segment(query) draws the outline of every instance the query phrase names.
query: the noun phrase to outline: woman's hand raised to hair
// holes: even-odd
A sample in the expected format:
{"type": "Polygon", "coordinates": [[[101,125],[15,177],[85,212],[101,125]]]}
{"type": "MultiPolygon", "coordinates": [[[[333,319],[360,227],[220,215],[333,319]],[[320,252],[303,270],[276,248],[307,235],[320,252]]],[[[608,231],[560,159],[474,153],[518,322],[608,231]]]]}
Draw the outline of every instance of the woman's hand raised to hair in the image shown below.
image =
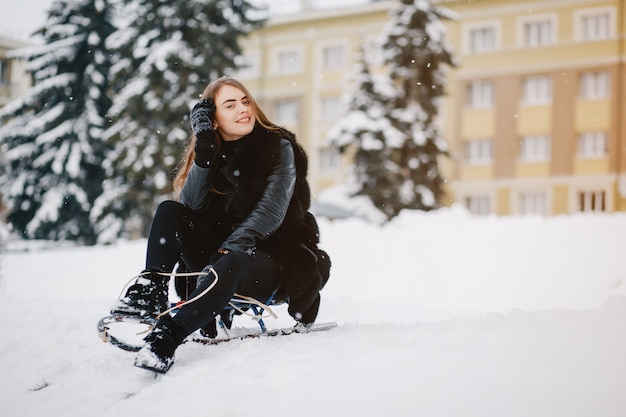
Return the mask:
{"type": "Polygon", "coordinates": [[[197,165],[204,168],[208,166],[215,156],[217,147],[217,140],[213,124],[215,116],[216,108],[214,101],[209,98],[205,98],[196,104],[191,111],[190,116],[191,128],[196,138],[195,151],[196,155],[194,160],[197,165]]]}

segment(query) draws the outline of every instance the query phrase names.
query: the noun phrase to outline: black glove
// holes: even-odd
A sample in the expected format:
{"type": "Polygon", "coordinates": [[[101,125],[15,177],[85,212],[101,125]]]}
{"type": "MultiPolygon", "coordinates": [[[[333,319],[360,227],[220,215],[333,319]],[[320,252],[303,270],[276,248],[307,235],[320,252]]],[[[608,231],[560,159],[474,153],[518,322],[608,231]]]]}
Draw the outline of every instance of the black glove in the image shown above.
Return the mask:
{"type": "Polygon", "coordinates": [[[195,163],[205,169],[215,156],[217,145],[217,140],[213,125],[213,121],[215,117],[216,106],[212,99],[206,98],[197,103],[193,108],[190,114],[191,129],[196,137],[195,152],[195,163]]]}

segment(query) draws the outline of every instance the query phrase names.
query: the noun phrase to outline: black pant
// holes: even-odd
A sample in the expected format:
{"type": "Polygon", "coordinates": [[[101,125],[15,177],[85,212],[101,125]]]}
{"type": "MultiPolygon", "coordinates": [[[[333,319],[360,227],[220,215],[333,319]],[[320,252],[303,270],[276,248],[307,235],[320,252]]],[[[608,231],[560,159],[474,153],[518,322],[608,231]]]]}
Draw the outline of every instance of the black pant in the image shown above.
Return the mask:
{"type": "Polygon", "coordinates": [[[201,271],[210,263],[211,259],[217,259],[212,266],[215,272],[198,279],[195,291],[189,295],[188,299],[192,299],[205,290],[217,279],[215,286],[198,300],[182,307],[175,316],[175,320],[184,326],[189,334],[211,322],[227,305],[235,292],[262,300],[270,296],[279,284],[279,265],[269,252],[257,249],[253,255],[235,251],[217,258],[216,252],[222,242],[217,232],[211,232],[211,225],[196,216],[186,206],[174,201],[165,201],[159,205],[154,216],[147,244],[146,269],[171,272],[176,264],[182,260],[189,271],[201,271]]]}

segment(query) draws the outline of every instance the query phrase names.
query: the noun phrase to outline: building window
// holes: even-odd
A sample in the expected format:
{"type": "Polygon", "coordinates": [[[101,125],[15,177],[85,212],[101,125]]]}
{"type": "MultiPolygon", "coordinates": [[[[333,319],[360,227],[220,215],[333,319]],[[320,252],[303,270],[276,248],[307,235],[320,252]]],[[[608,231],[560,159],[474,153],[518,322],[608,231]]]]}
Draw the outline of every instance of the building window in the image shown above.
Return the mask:
{"type": "Polygon", "coordinates": [[[383,66],[385,62],[385,52],[382,46],[382,40],[377,36],[369,35],[365,35],[361,45],[363,49],[363,53],[368,57],[368,61],[371,66],[375,67],[379,66],[383,66]]]}
{"type": "Polygon", "coordinates": [[[320,117],[321,121],[332,121],[337,119],[342,113],[343,108],[342,105],[341,98],[336,96],[337,97],[326,97],[321,99],[320,104],[320,117]]]}
{"type": "Polygon", "coordinates": [[[521,46],[526,47],[538,47],[547,46],[555,43],[556,31],[556,17],[546,16],[545,17],[528,19],[526,18],[521,20],[520,33],[519,33],[521,46]]]}
{"type": "Polygon", "coordinates": [[[491,210],[490,205],[490,197],[485,195],[475,195],[473,196],[469,196],[465,198],[465,203],[466,207],[472,214],[477,215],[486,215],[490,214],[491,210]]]}
{"type": "Polygon", "coordinates": [[[475,165],[479,165],[490,164],[492,161],[492,140],[473,140],[465,143],[465,159],[468,164],[475,165]]]}
{"type": "Polygon", "coordinates": [[[341,163],[341,159],[339,151],[336,147],[328,147],[319,149],[319,157],[320,171],[325,172],[333,172],[337,171],[340,167],[341,163]]]}
{"type": "Polygon", "coordinates": [[[610,77],[608,71],[601,71],[599,72],[589,72],[581,74],[580,83],[580,94],[581,98],[590,100],[607,99],[610,95],[610,77]]]}
{"type": "Polygon", "coordinates": [[[550,103],[552,98],[552,83],[549,76],[532,76],[524,79],[523,82],[523,89],[522,94],[524,103],[528,105],[537,105],[550,103]]]}
{"type": "Polygon", "coordinates": [[[542,216],[547,214],[547,199],[545,193],[522,193],[519,197],[519,208],[518,213],[524,215],[542,215],[542,216]]]}
{"type": "Polygon", "coordinates": [[[322,65],[324,70],[334,70],[341,69],[345,66],[346,62],[346,53],[344,45],[333,45],[331,46],[327,46],[322,49],[322,65]]]}
{"type": "Polygon", "coordinates": [[[547,136],[524,136],[520,142],[520,150],[519,159],[523,162],[544,162],[550,159],[550,138],[547,136]]]}
{"type": "Polygon", "coordinates": [[[615,26],[615,7],[599,7],[597,8],[580,9],[575,11],[575,39],[579,41],[594,41],[608,39],[615,36],[614,30],[615,26]]]}
{"type": "Polygon", "coordinates": [[[492,107],[494,103],[494,89],[492,81],[473,81],[468,84],[467,91],[467,100],[469,108],[483,108],[492,107]]]}
{"type": "Polygon", "coordinates": [[[578,157],[585,158],[591,159],[596,158],[604,158],[607,154],[607,132],[597,131],[595,132],[585,132],[580,134],[578,138],[578,157]]]}
{"type": "Polygon", "coordinates": [[[479,28],[469,29],[469,52],[474,53],[484,53],[491,52],[496,50],[496,29],[493,27],[483,27],[479,28]]]}
{"type": "Polygon", "coordinates": [[[275,119],[277,124],[285,126],[296,126],[299,118],[299,105],[297,100],[282,100],[276,102],[275,107],[275,119]]]}
{"type": "Polygon", "coordinates": [[[0,85],[8,85],[9,83],[8,70],[8,66],[9,64],[7,60],[0,59],[0,85]]]}
{"type": "Polygon", "coordinates": [[[237,67],[236,73],[238,78],[242,78],[246,79],[255,78],[259,77],[261,72],[261,56],[257,53],[248,53],[245,55],[240,55],[235,58],[235,63],[237,67]]]}
{"type": "Polygon", "coordinates": [[[596,15],[584,16],[583,15],[581,25],[583,39],[588,41],[606,39],[609,37],[609,27],[610,17],[608,13],[604,13],[596,15]]]}
{"type": "Polygon", "coordinates": [[[283,74],[294,73],[301,71],[302,65],[300,52],[296,50],[280,51],[277,56],[277,66],[278,72],[283,74]]]}
{"type": "Polygon", "coordinates": [[[606,211],[606,194],[604,190],[596,190],[594,191],[582,191],[578,193],[578,210],[581,212],[602,212],[606,211]]]}

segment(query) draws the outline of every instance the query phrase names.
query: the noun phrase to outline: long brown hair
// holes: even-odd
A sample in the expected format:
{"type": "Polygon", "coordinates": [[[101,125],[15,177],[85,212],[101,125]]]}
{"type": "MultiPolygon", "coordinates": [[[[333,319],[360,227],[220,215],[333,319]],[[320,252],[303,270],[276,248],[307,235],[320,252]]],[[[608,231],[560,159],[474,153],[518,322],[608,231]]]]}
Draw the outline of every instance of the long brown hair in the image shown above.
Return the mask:
{"type": "MultiPolygon", "coordinates": [[[[214,100],[217,93],[223,86],[228,85],[236,88],[242,91],[247,97],[250,103],[251,108],[256,119],[255,123],[268,130],[275,131],[280,130],[281,127],[270,121],[249,91],[241,82],[233,78],[227,77],[221,77],[208,84],[205,89],[201,98],[210,98],[214,100]]],[[[177,173],[173,181],[174,190],[176,195],[179,194],[190,170],[195,157],[195,144],[197,139],[193,133],[192,133],[184,155],[178,167],[177,173]]],[[[222,139],[216,130],[218,141],[217,148],[220,150],[222,139]]]]}

